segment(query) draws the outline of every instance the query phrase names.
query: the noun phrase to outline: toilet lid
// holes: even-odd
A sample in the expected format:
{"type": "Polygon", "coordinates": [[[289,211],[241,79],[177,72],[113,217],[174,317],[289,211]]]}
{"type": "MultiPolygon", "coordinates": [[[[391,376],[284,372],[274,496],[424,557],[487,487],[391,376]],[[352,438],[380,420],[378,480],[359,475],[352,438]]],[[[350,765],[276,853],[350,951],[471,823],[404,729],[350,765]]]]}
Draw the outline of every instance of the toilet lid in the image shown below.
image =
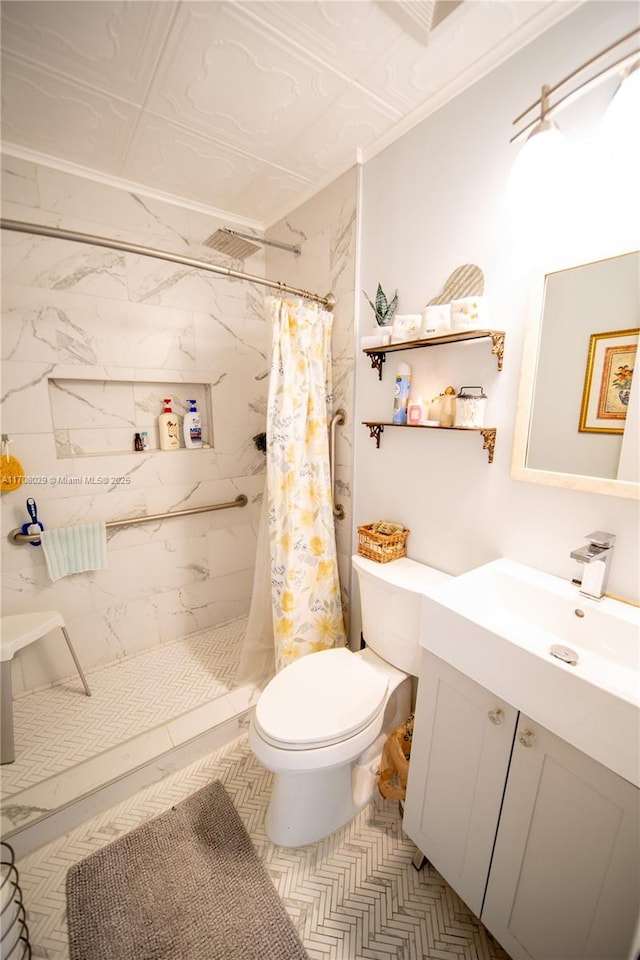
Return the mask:
{"type": "Polygon", "coordinates": [[[355,735],[371,721],[385,704],[388,682],[386,678],[358,656],[345,648],[322,651],[305,656],[289,665],[269,682],[256,704],[255,723],[262,737],[275,745],[282,745],[288,749],[302,749],[330,745],[355,735]]]}

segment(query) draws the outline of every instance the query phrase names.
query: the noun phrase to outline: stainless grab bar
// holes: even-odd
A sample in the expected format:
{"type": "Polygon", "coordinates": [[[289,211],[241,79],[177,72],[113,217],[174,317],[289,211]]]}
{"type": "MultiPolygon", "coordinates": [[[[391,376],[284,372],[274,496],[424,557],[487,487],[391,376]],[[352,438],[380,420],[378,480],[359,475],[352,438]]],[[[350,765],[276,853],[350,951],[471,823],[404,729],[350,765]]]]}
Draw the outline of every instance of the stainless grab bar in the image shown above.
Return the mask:
{"type": "Polygon", "coordinates": [[[345,517],[344,507],[340,504],[336,504],[335,499],[335,434],[336,426],[343,425],[346,421],[346,413],[344,409],[339,408],[331,419],[330,426],[330,445],[329,454],[332,502],[333,512],[334,517],[341,520],[345,517]]]}
{"type": "MultiPolygon", "coordinates": [[[[200,506],[181,510],[106,522],[105,527],[109,529],[158,521],[170,518],[192,515],[229,508],[246,506],[248,499],[246,495],[240,493],[235,500],[218,504],[200,506]]],[[[41,532],[34,534],[23,534],[21,528],[16,528],[8,534],[9,541],[17,545],[36,542],[41,539],[41,532]]]]}

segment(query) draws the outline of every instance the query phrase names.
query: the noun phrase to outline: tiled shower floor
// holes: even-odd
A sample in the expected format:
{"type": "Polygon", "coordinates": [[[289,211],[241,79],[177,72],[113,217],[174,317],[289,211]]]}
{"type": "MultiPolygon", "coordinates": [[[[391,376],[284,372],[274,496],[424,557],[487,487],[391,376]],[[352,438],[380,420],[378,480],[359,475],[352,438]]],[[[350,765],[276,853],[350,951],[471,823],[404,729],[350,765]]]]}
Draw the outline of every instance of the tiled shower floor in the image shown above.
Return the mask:
{"type": "Polygon", "coordinates": [[[13,703],[16,762],[2,766],[2,799],[99,754],[144,732],[166,723],[230,691],[234,684],[247,618],[241,618],[153,648],[108,666],[86,671],[92,697],[85,697],[79,677],[73,677],[67,682],[19,697],[13,703]]]}
{"type": "MultiPolygon", "coordinates": [[[[155,764],[157,777],[169,768],[168,756],[207,737],[219,744],[225,743],[224,730],[236,725],[250,704],[254,691],[250,685],[237,687],[236,678],[246,623],[246,616],[145,651],[110,665],[86,671],[92,697],[85,697],[79,677],[17,698],[14,703],[15,762],[0,767],[2,832],[6,836],[68,807],[81,797],[87,797],[129,775],[155,764]]],[[[200,749],[203,754],[214,748],[212,743],[200,749]]]]}

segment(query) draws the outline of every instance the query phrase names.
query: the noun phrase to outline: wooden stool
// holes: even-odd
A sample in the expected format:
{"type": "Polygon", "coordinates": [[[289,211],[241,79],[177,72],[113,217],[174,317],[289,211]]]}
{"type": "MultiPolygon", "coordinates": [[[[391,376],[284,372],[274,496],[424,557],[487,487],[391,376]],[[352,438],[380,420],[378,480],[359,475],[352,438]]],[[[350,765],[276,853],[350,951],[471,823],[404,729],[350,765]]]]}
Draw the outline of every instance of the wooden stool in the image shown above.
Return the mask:
{"type": "Polygon", "coordinates": [[[91,697],[91,692],[68,634],[63,617],[56,610],[14,615],[2,617],[0,637],[1,681],[1,721],[0,765],[15,761],[13,725],[11,662],[17,651],[37,640],[57,627],[61,629],[83,684],[86,695],[91,697]]]}

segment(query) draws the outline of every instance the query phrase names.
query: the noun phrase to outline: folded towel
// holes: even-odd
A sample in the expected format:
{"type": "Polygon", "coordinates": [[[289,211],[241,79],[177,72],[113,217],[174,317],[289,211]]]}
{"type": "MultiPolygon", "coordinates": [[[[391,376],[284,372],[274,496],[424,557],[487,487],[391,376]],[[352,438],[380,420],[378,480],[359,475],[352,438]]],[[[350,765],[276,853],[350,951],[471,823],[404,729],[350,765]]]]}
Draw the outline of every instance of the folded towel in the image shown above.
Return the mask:
{"type": "Polygon", "coordinates": [[[69,574],[107,568],[106,541],[106,526],[104,521],[76,526],[42,531],[41,540],[50,579],[56,581],[69,574]]]}
{"type": "Polygon", "coordinates": [[[381,333],[361,337],[360,346],[362,350],[385,346],[389,344],[391,334],[391,330],[390,326],[385,328],[381,328],[381,333]]]}

